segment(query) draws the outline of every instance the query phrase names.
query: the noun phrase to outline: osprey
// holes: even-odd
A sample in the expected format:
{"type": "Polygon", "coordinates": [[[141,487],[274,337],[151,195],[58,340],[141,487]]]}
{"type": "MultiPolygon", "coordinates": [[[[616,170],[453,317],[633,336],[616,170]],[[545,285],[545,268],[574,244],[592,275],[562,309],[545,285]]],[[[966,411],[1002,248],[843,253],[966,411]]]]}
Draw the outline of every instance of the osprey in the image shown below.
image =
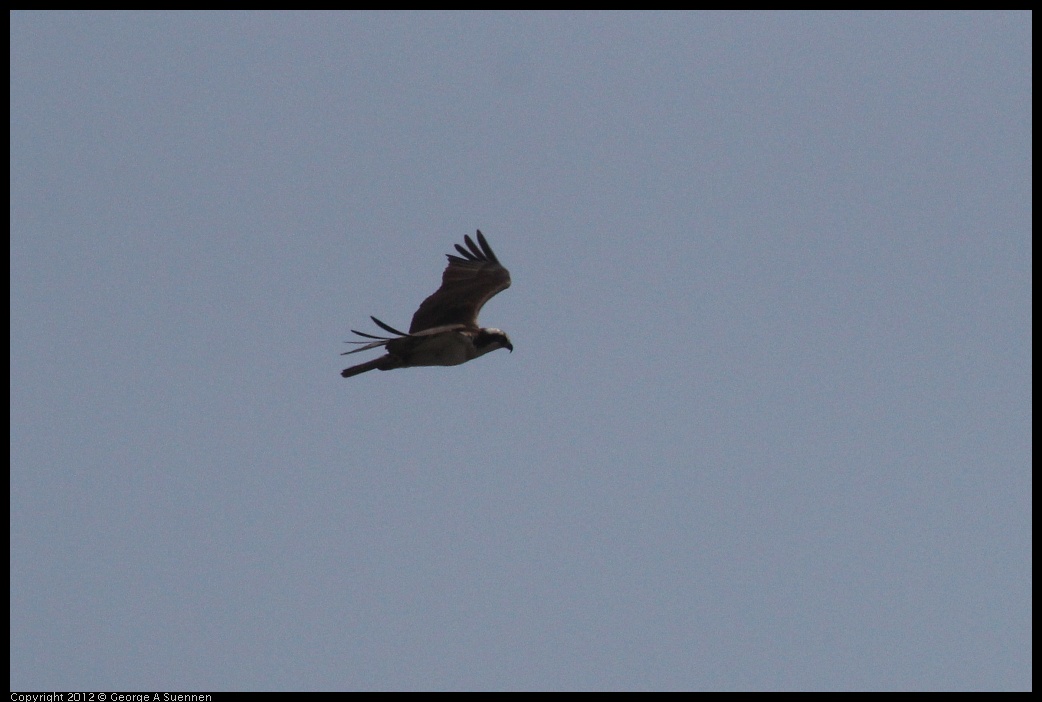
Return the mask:
{"type": "Polygon", "coordinates": [[[346,378],[375,369],[384,370],[420,366],[445,366],[458,365],[500,348],[514,349],[509,337],[499,329],[478,327],[477,317],[482,306],[495,295],[509,287],[511,282],[508,270],[501,265],[482,233],[477,230],[477,243],[466,234],[465,238],[466,248],[456,243],[455,247],[461,256],[446,254],[449,262],[444,272],[440,288],[423,302],[413,316],[408,333],[401,332],[374,317],[373,322],[394,337],[377,336],[353,330],[356,335],[376,341],[353,341],[348,343],[365,344],[359,348],[340,354],[345,355],[380,347],[386,350],[385,356],[342,370],[342,376],[346,378]]]}

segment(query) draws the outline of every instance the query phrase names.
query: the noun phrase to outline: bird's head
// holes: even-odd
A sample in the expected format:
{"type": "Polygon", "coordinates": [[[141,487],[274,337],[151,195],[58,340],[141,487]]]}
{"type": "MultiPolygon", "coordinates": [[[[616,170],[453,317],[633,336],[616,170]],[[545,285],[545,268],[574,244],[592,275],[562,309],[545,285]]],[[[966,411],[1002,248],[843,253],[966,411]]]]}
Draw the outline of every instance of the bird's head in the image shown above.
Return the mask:
{"type": "Polygon", "coordinates": [[[493,328],[483,328],[474,339],[474,345],[480,355],[501,348],[506,348],[513,352],[513,346],[507,334],[501,330],[493,328]]]}

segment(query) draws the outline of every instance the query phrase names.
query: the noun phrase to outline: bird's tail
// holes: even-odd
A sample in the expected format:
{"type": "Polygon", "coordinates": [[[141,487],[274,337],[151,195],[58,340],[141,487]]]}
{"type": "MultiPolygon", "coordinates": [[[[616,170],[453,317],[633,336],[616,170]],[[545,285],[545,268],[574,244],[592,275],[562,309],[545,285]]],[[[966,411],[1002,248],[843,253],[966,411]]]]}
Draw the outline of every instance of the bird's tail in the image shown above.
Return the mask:
{"type": "Polygon", "coordinates": [[[390,357],[385,355],[379,358],[357,365],[344,369],[341,374],[345,379],[371,370],[378,369],[385,370],[386,361],[390,357]]]}
{"type": "MultiPolygon", "coordinates": [[[[368,362],[353,366],[342,371],[342,376],[348,378],[374,369],[387,370],[400,367],[402,363],[401,359],[391,354],[387,354],[383,356],[368,362]]],[[[386,346],[389,341],[393,341],[393,337],[383,337],[352,330],[356,335],[376,341],[350,341],[346,343],[361,344],[360,348],[345,352],[340,355],[347,355],[363,351],[386,346]]],[[[410,335],[393,328],[374,317],[370,318],[383,329],[394,334],[399,337],[409,337],[410,335]]]]}

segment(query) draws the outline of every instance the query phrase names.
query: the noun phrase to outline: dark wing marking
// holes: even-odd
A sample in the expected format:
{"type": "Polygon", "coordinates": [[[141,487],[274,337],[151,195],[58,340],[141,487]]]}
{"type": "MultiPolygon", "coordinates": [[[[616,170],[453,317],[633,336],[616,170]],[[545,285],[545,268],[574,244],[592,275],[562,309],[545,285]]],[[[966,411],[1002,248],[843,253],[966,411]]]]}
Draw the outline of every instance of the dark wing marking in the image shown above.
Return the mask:
{"type": "MultiPolygon", "coordinates": [[[[392,341],[393,337],[383,337],[361,332],[353,329],[350,331],[359,336],[368,339],[377,340],[372,342],[364,341],[349,341],[345,343],[358,344],[362,344],[360,348],[342,353],[341,355],[346,355],[355,353],[386,345],[388,341],[392,341]]],[[[395,329],[371,315],[372,321],[386,331],[401,337],[408,337],[408,335],[395,329]]]]}
{"type": "MultiPolygon", "coordinates": [[[[389,339],[389,337],[383,337],[377,336],[362,332],[352,329],[351,331],[356,335],[370,339],[382,340],[385,341],[389,339]]],[[[350,341],[349,343],[368,343],[363,341],[350,341]]]]}
{"type": "Polygon", "coordinates": [[[448,254],[449,263],[444,272],[441,287],[424,301],[413,316],[409,331],[413,333],[434,327],[455,324],[477,327],[477,316],[484,304],[495,295],[509,287],[511,282],[508,270],[501,265],[482,233],[477,230],[477,244],[469,235],[465,236],[466,248],[458,244],[454,245],[460,256],[448,254]]]}
{"type": "Polygon", "coordinates": [[[399,336],[406,336],[408,335],[390,326],[378,319],[373,316],[371,316],[372,321],[380,327],[386,331],[399,336]]]}
{"type": "MultiPolygon", "coordinates": [[[[371,316],[372,321],[386,331],[399,336],[406,336],[408,335],[390,326],[373,316],[371,316]]],[[[389,337],[377,336],[362,332],[352,329],[351,331],[357,335],[371,339],[385,340],[389,337]]],[[[358,342],[349,342],[352,343],[360,343],[358,342]]]]}

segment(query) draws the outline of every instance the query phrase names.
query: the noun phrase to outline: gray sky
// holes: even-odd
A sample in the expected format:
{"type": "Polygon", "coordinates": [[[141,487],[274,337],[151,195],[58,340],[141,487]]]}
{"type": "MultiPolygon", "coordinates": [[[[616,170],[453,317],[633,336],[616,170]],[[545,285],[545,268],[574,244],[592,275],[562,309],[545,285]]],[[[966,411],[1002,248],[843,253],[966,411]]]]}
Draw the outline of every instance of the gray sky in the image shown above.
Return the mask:
{"type": "Polygon", "coordinates": [[[530,689],[1029,689],[1031,684],[1031,15],[1026,13],[777,14],[255,13],[13,13],[11,21],[11,689],[143,690],[530,689]],[[481,322],[507,330],[516,346],[461,366],[340,377],[350,327],[371,331],[370,314],[401,327],[439,282],[447,252],[480,227],[513,276],[513,286],[484,307],[481,322]]]}

